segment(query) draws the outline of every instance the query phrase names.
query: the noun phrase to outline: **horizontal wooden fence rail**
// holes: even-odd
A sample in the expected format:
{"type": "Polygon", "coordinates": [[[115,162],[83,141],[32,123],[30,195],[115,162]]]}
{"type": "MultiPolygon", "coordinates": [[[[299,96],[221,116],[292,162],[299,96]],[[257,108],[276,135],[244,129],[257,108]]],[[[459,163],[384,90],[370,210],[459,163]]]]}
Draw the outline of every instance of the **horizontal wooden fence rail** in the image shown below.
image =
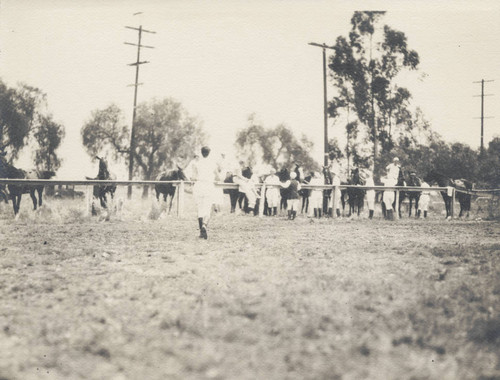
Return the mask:
{"type": "MultiPolygon", "coordinates": [[[[184,185],[193,185],[194,181],[168,181],[134,180],[130,181],[124,180],[65,180],[49,179],[45,180],[39,179],[10,179],[0,178],[0,185],[15,185],[34,186],[39,185],[56,186],[60,185],[81,186],[101,186],[106,185],[127,186],[136,185],[140,186],[149,185],[159,185],[172,184],[177,187],[182,191],[177,192],[177,213],[180,217],[183,212],[184,195],[184,185]]],[[[455,194],[459,192],[479,195],[499,193],[500,189],[481,189],[469,191],[459,190],[452,187],[426,187],[426,188],[410,186],[374,186],[352,185],[343,184],[338,187],[342,190],[352,188],[367,190],[386,191],[396,191],[396,204],[399,208],[399,191],[446,191],[451,194],[453,199],[451,212],[453,217],[454,212],[455,194]]],[[[334,190],[337,186],[331,185],[315,185],[301,184],[302,189],[307,189],[334,190]]],[[[216,187],[224,189],[239,189],[238,183],[214,182],[216,187]]],[[[268,185],[264,183],[256,183],[255,186],[261,188],[262,198],[262,205],[265,200],[265,192],[266,188],[280,188],[280,185],[268,185]]],[[[262,211],[263,207],[259,207],[259,216],[263,215],[262,211]]],[[[335,190],[333,193],[335,198],[335,190]]]]}

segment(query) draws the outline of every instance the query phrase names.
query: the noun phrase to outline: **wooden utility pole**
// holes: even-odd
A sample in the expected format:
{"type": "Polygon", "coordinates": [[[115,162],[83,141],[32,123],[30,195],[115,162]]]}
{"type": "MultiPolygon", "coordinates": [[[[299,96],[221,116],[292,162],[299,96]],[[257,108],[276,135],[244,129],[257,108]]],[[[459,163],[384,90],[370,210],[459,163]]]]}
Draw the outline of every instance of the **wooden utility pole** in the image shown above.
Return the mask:
{"type": "Polygon", "coordinates": [[[494,94],[484,94],[484,83],[487,82],[493,82],[493,80],[486,80],[482,79],[481,81],[477,81],[472,83],[481,83],[481,95],[475,95],[476,97],[480,96],[481,98],[481,118],[480,116],[481,122],[480,143],[480,152],[481,156],[483,155],[484,151],[484,119],[487,118],[493,118],[491,117],[484,117],[484,97],[487,96],[491,96],[494,94]]]}
{"type": "Polygon", "coordinates": [[[328,155],[329,151],[328,146],[328,127],[327,122],[328,118],[327,109],[327,91],[326,68],[326,48],[334,50],[334,48],[325,44],[320,44],[311,42],[309,45],[320,47],[322,48],[323,56],[323,84],[324,106],[324,165],[327,166],[328,164],[328,155]]]}
{"type": "MultiPolygon", "coordinates": [[[[138,86],[143,83],[138,83],[139,77],[139,68],[141,64],[149,63],[149,61],[140,61],[140,54],[141,48],[154,48],[154,47],[145,45],[141,45],[142,34],[143,32],[152,33],[156,33],[156,32],[143,29],[141,24],[138,28],[127,26],[125,28],[136,30],[138,31],[138,42],[137,44],[126,42],[124,43],[128,45],[137,46],[137,58],[136,62],[129,64],[129,66],[136,66],[135,83],[136,84],[130,85],[135,87],[134,90],[134,97],[133,112],[131,134],[129,153],[129,180],[132,180],[133,174],[135,145],[135,121],[136,117],[137,97],[137,92],[138,86]]],[[[128,186],[128,190],[127,194],[129,200],[132,195],[132,186],[128,186]]]]}

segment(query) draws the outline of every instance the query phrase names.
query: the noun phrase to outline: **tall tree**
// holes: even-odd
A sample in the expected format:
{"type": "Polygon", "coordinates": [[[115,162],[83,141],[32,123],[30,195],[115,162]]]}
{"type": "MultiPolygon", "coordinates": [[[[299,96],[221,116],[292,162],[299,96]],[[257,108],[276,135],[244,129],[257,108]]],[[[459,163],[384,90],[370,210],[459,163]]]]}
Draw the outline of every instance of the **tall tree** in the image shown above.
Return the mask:
{"type": "MultiPolygon", "coordinates": [[[[136,122],[134,160],[138,163],[134,170],[135,174],[146,180],[152,180],[163,170],[170,167],[179,159],[183,160],[193,152],[193,148],[201,144],[207,139],[199,121],[189,115],[180,103],[169,97],[162,100],[157,99],[139,104],[137,109],[136,122]]],[[[104,150],[113,154],[115,159],[124,154],[125,160],[128,161],[128,152],[130,129],[124,122],[123,113],[117,106],[113,105],[105,109],[94,111],[91,116],[90,120],[86,122],[81,131],[84,146],[89,154],[93,156],[104,150]]],[[[147,186],[143,194],[147,194],[147,186]]]]}
{"type": "Polygon", "coordinates": [[[368,138],[373,144],[373,158],[376,163],[380,155],[378,144],[382,144],[382,149],[390,149],[395,145],[392,136],[392,127],[408,119],[408,102],[411,96],[408,90],[396,84],[396,78],[402,69],[417,69],[419,62],[419,56],[416,52],[408,48],[405,34],[386,25],[380,34],[378,25],[385,12],[372,11],[354,12],[351,21],[352,27],[348,38],[342,36],[338,37],[334,49],[334,55],[329,58],[329,65],[334,82],[339,94],[331,100],[329,108],[331,117],[337,117],[341,109],[348,107],[355,113],[358,119],[366,128],[368,138]]]}
{"type": "Polygon", "coordinates": [[[8,148],[8,160],[11,162],[18,157],[20,151],[26,144],[34,126],[38,123],[42,107],[45,103],[46,99],[46,95],[39,89],[23,84],[19,84],[17,88],[10,88],[4,82],[0,80],[0,148],[8,148]]]}
{"type": "Polygon", "coordinates": [[[57,154],[56,150],[58,149],[63,138],[64,138],[65,132],[64,126],[57,124],[49,114],[41,117],[39,125],[34,133],[34,138],[38,146],[35,152],[35,166],[40,170],[57,171],[61,164],[61,159],[57,154]]]}
{"type": "Polygon", "coordinates": [[[127,152],[128,142],[130,131],[127,125],[125,124],[123,111],[117,105],[111,105],[104,109],[92,111],[90,118],[81,129],[81,133],[83,145],[89,155],[93,157],[105,151],[112,154],[116,159],[126,152],[127,152]]]}
{"type": "Polygon", "coordinates": [[[136,122],[136,142],[135,159],[138,165],[135,171],[145,179],[150,180],[154,179],[161,171],[183,162],[192,155],[194,148],[203,144],[207,139],[199,121],[195,118],[189,115],[179,102],[171,98],[166,98],[162,100],[155,99],[149,102],[141,104],[138,108],[136,122]]]}
{"type": "Polygon", "coordinates": [[[310,155],[313,145],[314,144],[303,135],[298,139],[288,127],[283,124],[278,125],[274,128],[265,128],[257,122],[254,115],[249,116],[249,126],[241,130],[237,133],[236,144],[237,154],[247,165],[254,166],[261,163],[267,164],[277,169],[283,166],[291,167],[293,163],[300,162],[304,169],[309,170],[316,170],[320,167],[310,155]]]}

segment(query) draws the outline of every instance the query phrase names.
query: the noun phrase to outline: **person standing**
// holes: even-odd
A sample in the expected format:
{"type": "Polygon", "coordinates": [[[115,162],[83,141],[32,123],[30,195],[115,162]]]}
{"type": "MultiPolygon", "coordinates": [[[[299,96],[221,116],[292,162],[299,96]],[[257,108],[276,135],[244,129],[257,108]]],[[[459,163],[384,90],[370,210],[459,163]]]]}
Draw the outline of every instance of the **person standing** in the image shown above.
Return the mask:
{"type": "Polygon", "coordinates": [[[296,216],[299,205],[299,191],[301,188],[300,182],[296,179],[298,175],[293,171],[290,175],[290,179],[280,186],[288,189],[287,209],[288,215],[288,219],[294,220],[296,216]]]}
{"type": "Polygon", "coordinates": [[[211,216],[212,206],[214,202],[215,187],[214,183],[218,175],[218,169],[217,162],[210,157],[210,149],[207,145],[201,148],[201,157],[192,161],[188,166],[186,173],[195,183],[193,189],[193,193],[197,206],[197,210],[200,233],[200,238],[208,239],[208,235],[207,230],[209,221],[211,216]]]}
{"type": "MultiPolygon", "coordinates": [[[[321,218],[322,214],[323,204],[323,189],[319,188],[312,188],[310,195],[310,203],[311,207],[314,211],[314,217],[321,218]]],[[[319,186],[324,184],[324,180],[319,172],[314,172],[314,174],[310,181],[310,185],[319,186]]]]}
{"type": "MultiPolygon", "coordinates": [[[[386,210],[386,219],[390,220],[394,220],[393,203],[395,199],[395,191],[393,190],[384,190],[383,195],[383,200],[386,210]]],[[[392,178],[387,177],[382,179],[384,186],[391,187],[396,186],[397,180],[392,178]]]]}
{"type": "MultiPolygon", "coordinates": [[[[428,190],[423,190],[420,197],[419,202],[419,208],[417,212],[417,217],[421,217],[421,212],[422,210],[424,214],[424,218],[428,217],[427,216],[429,203],[430,203],[430,191],[428,190]]],[[[422,188],[430,188],[429,184],[427,182],[423,181],[421,185],[422,188]]]]}
{"type": "Polygon", "coordinates": [[[341,188],[340,190],[341,182],[339,172],[332,172],[332,184],[335,188],[333,195],[332,193],[331,202],[331,206],[329,209],[330,216],[333,217],[333,210],[335,207],[335,210],[337,218],[341,218],[341,213],[340,209],[342,193],[341,188]],[[335,200],[335,205],[333,205],[333,204],[335,200]]]}
{"type": "MultiPolygon", "coordinates": [[[[368,189],[366,192],[366,196],[369,212],[369,219],[372,219],[374,214],[375,196],[375,190],[373,189],[368,189]]],[[[374,186],[373,174],[370,169],[367,172],[365,184],[367,186],[374,186]]]]}
{"type": "Polygon", "coordinates": [[[269,215],[276,216],[280,201],[280,195],[279,188],[280,182],[279,178],[276,174],[276,170],[273,168],[271,168],[270,173],[266,178],[264,182],[266,185],[266,190],[265,199],[267,200],[267,204],[269,211],[269,215]]]}
{"type": "Polygon", "coordinates": [[[400,164],[399,159],[398,157],[394,157],[393,162],[386,167],[386,173],[387,171],[386,177],[392,182],[393,180],[395,184],[398,182],[400,170],[400,164]]]}

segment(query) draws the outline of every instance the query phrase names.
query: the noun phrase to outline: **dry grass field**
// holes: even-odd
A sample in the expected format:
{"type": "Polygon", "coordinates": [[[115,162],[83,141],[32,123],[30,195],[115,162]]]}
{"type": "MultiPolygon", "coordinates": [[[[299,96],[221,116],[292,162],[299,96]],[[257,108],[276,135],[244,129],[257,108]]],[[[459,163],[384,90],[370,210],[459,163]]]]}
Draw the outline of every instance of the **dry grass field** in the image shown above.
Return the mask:
{"type": "Polygon", "coordinates": [[[47,199],[46,206],[34,213],[28,198],[24,198],[19,219],[13,219],[11,207],[0,205],[0,380],[49,379],[389,379],[500,379],[500,223],[476,219],[445,221],[440,212],[432,212],[427,220],[406,218],[391,222],[377,218],[312,219],[301,215],[295,220],[220,213],[211,220],[208,241],[198,239],[196,216],[187,196],[185,217],[161,216],[150,201],[125,202],[122,212],[109,216],[87,217],[84,201],[47,199]]]}

